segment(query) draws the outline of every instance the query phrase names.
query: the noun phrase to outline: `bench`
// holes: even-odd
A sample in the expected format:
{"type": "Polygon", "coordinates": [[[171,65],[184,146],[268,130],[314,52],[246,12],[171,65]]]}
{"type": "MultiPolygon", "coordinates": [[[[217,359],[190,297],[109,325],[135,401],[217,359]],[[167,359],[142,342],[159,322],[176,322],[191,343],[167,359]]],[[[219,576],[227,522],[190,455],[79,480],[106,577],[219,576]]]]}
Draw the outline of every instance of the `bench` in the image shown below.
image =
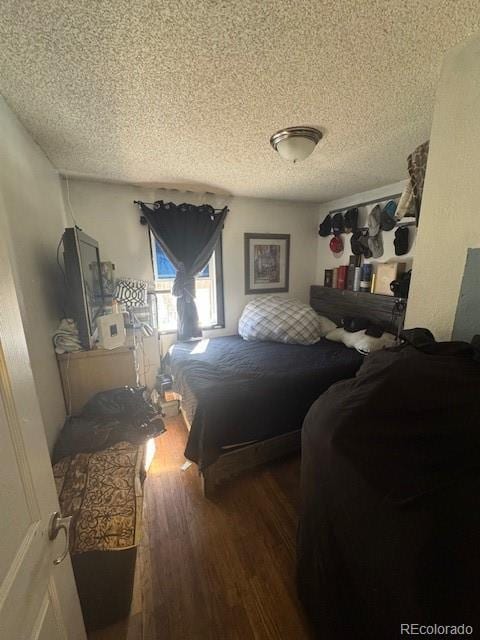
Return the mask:
{"type": "Polygon", "coordinates": [[[132,598],[137,549],[141,535],[146,446],[123,441],[93,453],[80,453],[62,458],[53,467],[62,516],[72,516],[70,531],[70,554],[87,631],[102,628],[128,616],[132,598]]]}

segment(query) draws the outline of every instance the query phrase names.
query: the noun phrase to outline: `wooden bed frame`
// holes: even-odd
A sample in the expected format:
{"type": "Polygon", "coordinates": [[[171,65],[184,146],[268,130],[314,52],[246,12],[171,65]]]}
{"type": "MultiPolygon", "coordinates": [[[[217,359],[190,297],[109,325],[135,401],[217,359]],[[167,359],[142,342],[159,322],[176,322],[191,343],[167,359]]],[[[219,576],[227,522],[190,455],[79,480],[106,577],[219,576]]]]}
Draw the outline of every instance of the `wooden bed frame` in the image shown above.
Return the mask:
{"type": "MultiPolygon", "coordinates": [[[[398,315],[400,308],[397,303],[405,303],[396,297],[328,288],[312,284],[310,291],[310,304],[317,313],[328,317],[339,325],[344,316],[368,317],[374,322],[381,325],[387,330],[396,333],[397,327],[392,326],[393,319],[397,316],[398,322],[403,323],[405,305],[403,305],[403,315],[398,315]]],[[[204,471],[200,473],[204,496],[208,498],[212,497],[219,484],[244,472],[265,463],[295,452],[301,448],[301,424],[298,429],[266,440],[246,445],[223,454],[204,471]]],[[[182,414],[189,430],[190,425],[182,408],[182,414]]]]}
{"type": "Polygon", "coordinates": [[[219,484],[244,472],[263,464],[282,457],[300,450],[301,444],[301,428],[263,441],[257,442],[223,454],[201,474],[203,493],[205,497],[210,498],[215,492],[219,484]]]}

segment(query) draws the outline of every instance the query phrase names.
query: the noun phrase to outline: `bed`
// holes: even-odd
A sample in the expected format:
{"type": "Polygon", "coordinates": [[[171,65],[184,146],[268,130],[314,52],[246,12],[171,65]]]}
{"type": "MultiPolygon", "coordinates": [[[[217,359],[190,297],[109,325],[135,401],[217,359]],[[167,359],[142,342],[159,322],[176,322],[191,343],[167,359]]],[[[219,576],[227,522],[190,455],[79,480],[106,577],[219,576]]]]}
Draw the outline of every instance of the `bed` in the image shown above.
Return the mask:
{"type": "MultiPolygon", "coordinates": [[[[198,465],[203,480],[205,495],[211,495],[221,481],[244,470],[300,448],[300,429],[307,411],[316,398],[337,381],[354,376],[364,359],[356,351],[324,339],[314,345],[306,346],[281,344],[273,342],[249,342],[236,335],[192,342],[177,343],[171,347],[164,361],[165,367],[174,377],[174,390],[182,397],[182,410],[190,429],[185,456],[198,465]]],[[[311,304],[314,309],[338,322],[343,313],[365,315],[366,311],[372,319],[388,324],[391,319],[393,298],[385,296],[360,295],[314,286],[311,290],[311,304]],[[338,294],[347,294],[339,301],[338,294]]]]}

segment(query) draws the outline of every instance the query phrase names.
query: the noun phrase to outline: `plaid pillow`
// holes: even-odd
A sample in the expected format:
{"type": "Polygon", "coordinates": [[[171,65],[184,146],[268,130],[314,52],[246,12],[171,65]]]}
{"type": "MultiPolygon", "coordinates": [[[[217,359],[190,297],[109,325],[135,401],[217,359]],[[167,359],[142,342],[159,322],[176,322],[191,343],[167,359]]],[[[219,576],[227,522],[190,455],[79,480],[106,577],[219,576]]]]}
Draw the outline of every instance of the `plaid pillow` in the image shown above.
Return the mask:
{"type": "Polygon", "coordinates": [[[246,340],[252,341],[257,340],[271,341],[284,343],[308,345],[316,343],[325,332],[322,329],[322,320],[310,306],[293,299],[272,295],[257,298],[246,305],[239,320],[239,334],[246,340]]]}

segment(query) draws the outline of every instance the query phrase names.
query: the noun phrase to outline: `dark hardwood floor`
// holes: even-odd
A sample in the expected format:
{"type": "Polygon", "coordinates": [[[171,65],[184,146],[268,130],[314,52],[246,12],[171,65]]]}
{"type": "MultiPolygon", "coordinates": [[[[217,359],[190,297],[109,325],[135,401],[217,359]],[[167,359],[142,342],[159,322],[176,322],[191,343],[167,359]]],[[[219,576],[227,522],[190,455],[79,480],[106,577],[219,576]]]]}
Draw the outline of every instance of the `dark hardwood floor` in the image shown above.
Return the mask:
{"type": "Polygon", "coordinates": [[[218,640],[303,640],[311,637],[296,597],[294,577],[295,565],[295,544],[298,491],[299,457],[295,456],[247,473],[221,488],[213,501],[203,498],[195,464],[185,471],[181,469],[186,432],[182,417],[167,420],[168,432],[157,439],[157,451],[146,482],[145,523],[134,606],[130,620],[109,629],[91,635],[91,640],[218,640]]]}

